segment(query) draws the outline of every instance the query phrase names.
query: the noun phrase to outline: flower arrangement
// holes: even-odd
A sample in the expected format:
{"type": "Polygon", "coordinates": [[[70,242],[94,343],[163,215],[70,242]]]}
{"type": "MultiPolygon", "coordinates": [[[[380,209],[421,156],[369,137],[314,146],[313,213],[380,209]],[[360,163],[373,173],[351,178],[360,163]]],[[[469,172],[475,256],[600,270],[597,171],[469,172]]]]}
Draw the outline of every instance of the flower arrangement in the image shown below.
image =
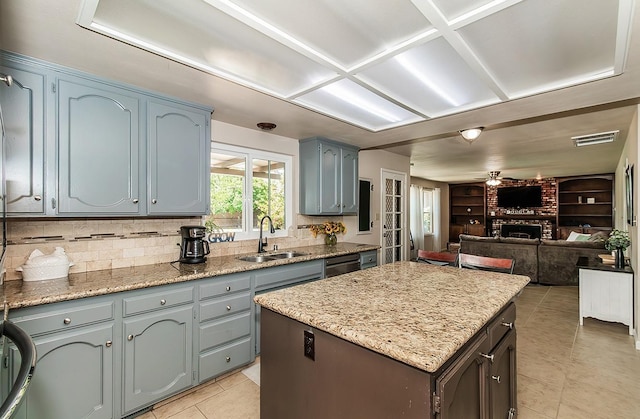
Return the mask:
{"type": "Polygon", "coordinates": [[[625,250],[631,243],[630,238],[628,232],[621,230],[615,229],[611,231],[609,237],[605,243],[605,248],[610,251],[617,249],[625,250]]]}
{"type": "Polygon", "coordinates": [[[329,235],[333,234],[342,233],[342,234],[346,233],[346,229],[345,225],[341,222],[326,221],[322,224],[316,224],[310,226],[310,230],[314,237],[317,237],[318,234],[322,234],[329,235]]]}

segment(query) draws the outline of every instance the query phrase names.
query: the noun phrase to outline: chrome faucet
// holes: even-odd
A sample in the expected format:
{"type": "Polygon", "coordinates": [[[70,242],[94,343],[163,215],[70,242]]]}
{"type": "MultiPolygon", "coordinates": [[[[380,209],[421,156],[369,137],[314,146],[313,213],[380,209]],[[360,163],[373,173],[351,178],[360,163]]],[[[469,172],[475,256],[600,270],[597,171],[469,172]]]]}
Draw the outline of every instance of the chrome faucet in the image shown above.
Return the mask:
{"type": "Polygon", "coordinates": [[[268,245],[266,236],[263,239],[263,224],[265,219],[268,219],[270,227],[270,230],[271,234],[275,234],[275,228],[274,230],[272,219],[267,215],[262,218],[260,222],[260,232],[258,248],[258,253],[262,253],[266,251],[265,249],[268,245]]]}

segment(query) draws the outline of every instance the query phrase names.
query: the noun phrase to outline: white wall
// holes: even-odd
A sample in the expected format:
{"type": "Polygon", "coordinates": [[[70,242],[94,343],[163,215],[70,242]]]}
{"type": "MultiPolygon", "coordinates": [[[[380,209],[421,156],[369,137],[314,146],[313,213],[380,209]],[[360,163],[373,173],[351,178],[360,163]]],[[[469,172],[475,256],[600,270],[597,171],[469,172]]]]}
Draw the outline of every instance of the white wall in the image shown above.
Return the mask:
{"type": "Polygon", "coordinates": [[[615,228],[629,231],[631,241],[631,245],[626,254],[630,257],[630,264],[634,271],[634,288],[635,292],[634,301],[636,341],[636,349],[640,350],[640,279],[638,263],[640,259],[640,233],[638,228],[637,221],[634,226],[627,224],[625,208],[626,208],[625,197],[625,170],[627,164],[634,165],[633,194],[633,206],[636,220],[640,209],[638,205],[639,199],[638,197],[640,189],[638,172],[640,171],[640,167],[638,163],[640,160],[640,151],[638,147],[638,141],[640,133],[640,122],[638,116],[640,110],[639,106],[629,129],[629,133],[622,153],[616,169],[615,178],[615,228]]]}

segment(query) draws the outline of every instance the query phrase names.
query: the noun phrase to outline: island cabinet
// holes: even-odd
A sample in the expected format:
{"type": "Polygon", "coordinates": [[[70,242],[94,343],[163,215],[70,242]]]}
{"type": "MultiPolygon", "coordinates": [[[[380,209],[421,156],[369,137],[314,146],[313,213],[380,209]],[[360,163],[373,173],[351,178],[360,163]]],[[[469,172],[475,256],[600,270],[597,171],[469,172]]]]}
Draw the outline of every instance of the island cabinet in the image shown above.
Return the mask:
{"type": "MultiPolygon", "coordinates": [[[[33,338],[37,352],[37,361],[36,372],[22,403],[14,417],[23,419],[36,418],[76,418],[87,417],[108,419],[114,417],[114,368],[117,349],[113,347],[114,333],[115,303],[111,298],[98,298],[91,301],[75,301],[22,309],[11,315],[11,320],[33,338]]],[[[10,377],[10,383],[14,382],[20,366],[20,354],[14,346],[10,344],[10,350],[2,365],[10,377]]]]}
{"type": "Polygon", "coordinates": [[[0,73],[11,76],[14,82],[11,87],[5,86],[0,87],[0,103],[2,110],[5,130],[4,159],[4,166],[6,181],[6,210],[10,213],[25,215],[35,214],[40,215],[44,214],[44,205],[45,199],[44,188],[45,88],[46,75],[37,68],[22,64],[15,64],[12,68],[0,66],[0,73]]]}
{"type": "Polygon", "coordinates": [[[251,282],[252,276],[249,272],[225,276],[221,278],[207,281],[199,286],[199,312],[197,341],[198,339],[198,382],[202,382],[252,361],[251,340],[251,316],[252,312],[251,289],[251,282]]]}
{"type": "Polygon", "coordinates": [[[308,215],[324,215],[357,214],[359,193],[358,188],[358,148],[353,146],[337,142],[320,137],[314,137],[300,141],[299,149],[300,153],[300,213],[308,215]]]}
{"type": "Polygon", "coordinates": [[[122,369],[123,379],[123,413],[132,413],[147,405],[190,387],[192,383],[192,347],[194,285],[188,285],[177,287],[163,287],[150,293],[146,290],[134,291],[123,299],[123,325],[122,329],[123,355],[122,369]]]}
{"type": "Polygon", "coordinates": [[[209,203],[210,119],[211,109],[153,93],[52,64],[1,51],[3,66],[0,72],[12,75],[16,81],[13,86],[0,88],[0,102],[7,111],[7,163],[8,215],[13,216],[89,216],[206,215],[209,203]]]}

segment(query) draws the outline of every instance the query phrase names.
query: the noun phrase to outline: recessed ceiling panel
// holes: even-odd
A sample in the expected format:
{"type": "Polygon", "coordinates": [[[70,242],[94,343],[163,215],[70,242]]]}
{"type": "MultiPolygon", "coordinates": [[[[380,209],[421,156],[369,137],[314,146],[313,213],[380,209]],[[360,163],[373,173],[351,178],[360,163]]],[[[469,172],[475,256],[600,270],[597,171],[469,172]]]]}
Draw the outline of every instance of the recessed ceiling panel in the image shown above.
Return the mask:
{"type": "Polygon", "coordinates": [[[489,0],[434,0],[434,4],[438,7],[447,20],[451,21],[464,15],[472,12],[491,3],[495,3],[495,1],[489,0]]]}
{"type": "Polygon", "coordinates": [[[391,48],[402,42],[428,30],[431,26],[427,19],[420,13],[410,1],[368,0],[296,0],[292,1],[272,0],[231,0],[236,4],[284,31],[339,64],[344,68],[349,68],[391,48]]]}
{"type": "Polygon", "coordinates": [[[241,83],[285,97],[319,82],[327,80],[335,76],[334,72],[259,32],[200,0],[182,0],[178,2],[167,0],[112,0],[99,2],[94,22],[134,39],[188,59],[201,64],[203,69],[210,69],[241,83]]]}
{"type": "Polygon", "coordinates": [[[394,104],[349,80],[341,80],[297,98],[295,102],[348,122],[354,123],[371,130],[381,130],[423,120],[422,118],[394,104]]]}
{"type": "Polygon", "coordinates": [[[358,74],[357,77],[364,80],[389,96],[417,110],[430,117],[453,113],[460,110],[498,102],[498,98],[479,78],[443,38],[439,38],[404,52],[389,59],[358,74]]]}
{"type": "Polygon", "coordinates": [[[531,94],[592,80],[597,75],[613,71],[616,38],[618,3],[613,1],[556,0],[551,2],[543,0],[530,0],[521,2],[460,29],[458,32],[511,97],[531,94]]]}

